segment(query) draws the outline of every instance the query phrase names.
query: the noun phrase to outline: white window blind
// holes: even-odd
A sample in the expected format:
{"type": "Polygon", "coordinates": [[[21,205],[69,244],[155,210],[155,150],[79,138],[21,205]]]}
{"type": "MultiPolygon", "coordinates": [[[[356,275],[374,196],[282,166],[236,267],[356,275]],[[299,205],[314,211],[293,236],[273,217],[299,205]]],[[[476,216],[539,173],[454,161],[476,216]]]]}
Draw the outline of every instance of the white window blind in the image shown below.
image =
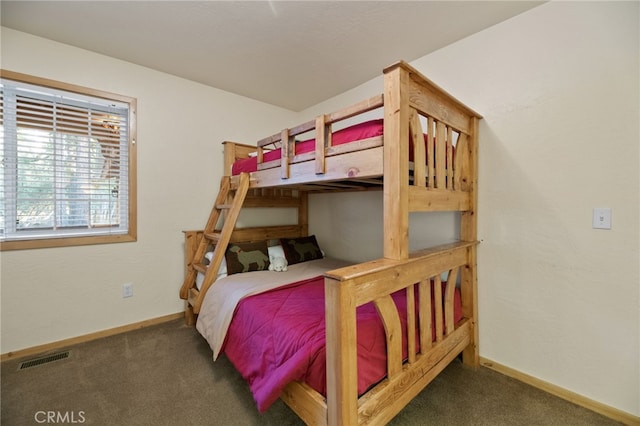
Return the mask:
{"type": "Polygon", "coordinates": [[[1,83],[0,126],[1,171],[0,178],[0,241],[22,240],[127,234],[129,229],[129,104],[112,100],[2,79],[1,83]]]}

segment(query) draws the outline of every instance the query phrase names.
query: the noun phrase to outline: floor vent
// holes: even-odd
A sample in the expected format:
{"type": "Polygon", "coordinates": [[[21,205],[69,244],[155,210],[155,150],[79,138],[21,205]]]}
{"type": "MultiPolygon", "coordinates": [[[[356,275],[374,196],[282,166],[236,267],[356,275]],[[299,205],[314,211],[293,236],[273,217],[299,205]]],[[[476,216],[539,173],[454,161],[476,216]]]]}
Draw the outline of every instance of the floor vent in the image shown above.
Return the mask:
{"type": "Polygon", "coordinates": [[[31,360],[20,363],[18,370],[22,370],[44,364],[60,360],[65,359],[69,357],[70,353],[69,351],[63,351],[65,352],[60,352],[52,354],[46,356],[31,360]]]}

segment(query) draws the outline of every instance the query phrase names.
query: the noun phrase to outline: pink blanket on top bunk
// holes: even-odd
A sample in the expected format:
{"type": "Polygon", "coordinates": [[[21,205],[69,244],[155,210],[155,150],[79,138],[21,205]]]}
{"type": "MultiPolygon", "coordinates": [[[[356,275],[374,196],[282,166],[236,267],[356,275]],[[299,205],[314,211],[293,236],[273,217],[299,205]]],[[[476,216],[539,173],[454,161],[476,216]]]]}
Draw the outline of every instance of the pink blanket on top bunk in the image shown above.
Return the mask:
{"type": "MultiPolygon", "coordinates": [[[[326,375],[324,277],[316,277],[243,299],[238,306],[228,332],[223,350],[229,359],[248,382],[259,410],[263,412],[276,401],[287,384],[292,381],[303,381],[321,394],[326,395],[326,375]]],[[[357,325],[358,393],[362,394],[386,376],[386,344],[383,326],[373,302],[357,308],[357,325]]],[[[406,358],[406,292],[402,290],[392,295],[400,313],[403,331],[404,358],[406,358]]],[[[462,319],[460,296],[456,290],[455,299],[455,321],[462,319]]]]}

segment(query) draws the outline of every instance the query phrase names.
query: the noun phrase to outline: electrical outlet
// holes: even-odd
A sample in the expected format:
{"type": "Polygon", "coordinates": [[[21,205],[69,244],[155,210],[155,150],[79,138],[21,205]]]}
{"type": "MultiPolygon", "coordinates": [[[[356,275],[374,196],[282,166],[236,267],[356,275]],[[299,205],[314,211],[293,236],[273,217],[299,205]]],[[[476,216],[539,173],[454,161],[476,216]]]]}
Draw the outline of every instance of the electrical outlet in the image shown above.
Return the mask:
{"type": "Polygon", "coordinates": [[[124,283],[122,289],[122,297],[125,298],[132,297],[133,295],[133,283],[124,283]]]}
{"type": "Polygon", "coordinates": [[[611,229],[611,208],[594,208],[593,211],[592,221],[592,225],[593,229],[611,229]]]}

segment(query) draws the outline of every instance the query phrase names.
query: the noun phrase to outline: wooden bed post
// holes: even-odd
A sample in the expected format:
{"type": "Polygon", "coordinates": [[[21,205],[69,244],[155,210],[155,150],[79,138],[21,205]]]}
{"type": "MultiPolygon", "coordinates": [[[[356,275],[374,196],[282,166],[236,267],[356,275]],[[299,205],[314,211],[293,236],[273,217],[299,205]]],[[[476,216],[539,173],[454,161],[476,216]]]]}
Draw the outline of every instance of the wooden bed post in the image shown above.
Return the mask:
{"type": "Polygon", "coordinates": [[[300,232],[302,236],[308,236],[308,225],[309,221],[308,212],[308,193],[305,191],[299,191],[298,195],[299,199],[298,214],[298,224],[300,227],[300,232]]]}
{"type": "Polygon", "coordinates": [[[407,259],[409,255],[408,233],[409,227],[409,156],[408,148],[409,140],[409,125],[410,113],[408,100],[406,96],[409,76],[402,61],[384,70],[384,176],[383,198],[384,202],[384,244],[383,257],[393,259],[407,259]]]}
{"type": "Polygon", "coordinates": [[[326,331],[327,424],[331,426],[344,425],[358,425],[357,354],[355,350],[357,337],[356,332],[356,303],[354,297],[349,297],[354,291],[350,283],[336,280],[325,276],[325,307],[326,331]]]}
{"type": "MultiPolygon", "coordinates": [[[[462,268],[461,281],[461,291],[463,310],[463,315],[471,320],[472,326],[472,341],[463,352],[463,362],[467,365],[477,367],[479,363],[479,348],[478,344],[479,338],[478,330],[477,293],[477,245],[473,244],[468,250],[468,267],[462,268]]],[[[461,213],[460,235],[461,241],[477,242],[477,194],[478,146],[478,137],[479,117],[471,116],[470,121],[471,134],[469,138],[468,153],[469,162],[466,176],[469,186],[469,210],[461,213]]]]}

